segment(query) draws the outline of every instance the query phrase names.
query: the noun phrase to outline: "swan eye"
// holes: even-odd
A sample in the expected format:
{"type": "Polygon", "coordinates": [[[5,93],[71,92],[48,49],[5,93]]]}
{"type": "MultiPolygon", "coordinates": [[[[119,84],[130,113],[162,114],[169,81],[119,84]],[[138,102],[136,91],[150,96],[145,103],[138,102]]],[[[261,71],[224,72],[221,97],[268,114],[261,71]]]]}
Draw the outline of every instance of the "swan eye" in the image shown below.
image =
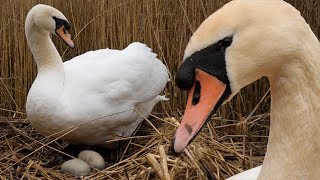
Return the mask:
{"type": "Polygon", "coordinates": [[[64,26],[65,29],[68,30],[70,29],[70,25],[68,21],[67,20],[58,18],[54,16],[51,17],[55,20],[56,25],[56,29],[60,28],[60,27],[64,26]]]}
{"type": "Polygon", "coordinates": [[[226,37],[228,38],[224,38],[222,41],[222,45],[226,48],[229,47],[232,43],[232,37],[226,37]]]}
{"type": "Polygon", "coordinates": [[[227,37],[223,39],[218,42],[218,48],[216,49],[221,50],[226,50],[226,48],[227,48],[232,44],[233,38],[231,37],[227,37]]]}

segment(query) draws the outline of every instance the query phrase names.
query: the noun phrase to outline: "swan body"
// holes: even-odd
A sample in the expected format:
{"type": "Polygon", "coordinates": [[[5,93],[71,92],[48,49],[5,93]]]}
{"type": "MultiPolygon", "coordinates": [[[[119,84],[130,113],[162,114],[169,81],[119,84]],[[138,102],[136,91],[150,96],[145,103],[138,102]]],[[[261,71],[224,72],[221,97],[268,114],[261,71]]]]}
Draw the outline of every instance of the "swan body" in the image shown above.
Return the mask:
{"type": "Polygon", "coordinates": [[[222,104],[230,99],[242,88],[258,79],[265,76],[269,79],[271,95],[271,108],[270,131],[266,155],[262,166],[242,173],[229,179],[241,179],[280,180],[284,179],[299,180],[318,179],[320,175],[320,138],[320,108],[320,45],[319,41],[299,12],[294,7],[282,0],[234,0],[225,5],[206,19],[193,34],[186,48],[184,59],[177,73],[176,82],[179,88],[189,92],[186,110],[180,125],[175,135],[173,146],[174,152],[181,153],[205,123],[211,113],[215,111],[222,104]]]}
{"type": "Polygon", "coordinates": [[[67,20],[63,14],[55,8],[45,5],[36,5],[29,12],[26,19],[26,34],[27,40],[38,67],[38,74],[28,94],[26,106],[28,118],[35,129],[45,135],[50,135],[71,127],[77,126],[77,128],[62,138],[74,144],[105,145],[105,141],[111,140],[123,135],[131,136],[134,131],[143,120],[140,116],[134,109],[140,110],[144,116],[148,116],[154,106],[160,101],[168,99],[158,94],[164,89],[169,78],[167,68],[145,44],[136,42],[131,44],[123,50],[103,49],[87,52],[68,61],[63,63],[60,56],[50,38],[48,33],[58,34],[68,45],[72,47],[73,43],[68,35],[66,27],[70,26],[67,20]],[[65,28],[60,31],[54,29],[65,28]],[[55,26],[63,24],[60,28],[55,26]]]}
{"type": "Polygon", "coordinates": [[[259,174],[261,170],[261,166],[257,166],[257,167],[250,169],[241,173],[235,175],[227,179],[228,180],[255,180],[257,179],[259,174]]]}

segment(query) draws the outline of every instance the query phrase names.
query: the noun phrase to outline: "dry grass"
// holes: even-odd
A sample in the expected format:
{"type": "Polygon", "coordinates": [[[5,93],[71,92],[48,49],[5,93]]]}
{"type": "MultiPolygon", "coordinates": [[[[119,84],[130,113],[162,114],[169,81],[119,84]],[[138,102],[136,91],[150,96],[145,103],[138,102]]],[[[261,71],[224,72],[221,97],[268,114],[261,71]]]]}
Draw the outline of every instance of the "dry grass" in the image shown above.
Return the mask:
{"type": "MultiPolygon", "coordinates": [[[[70,0],[66,1],[58,0],[3,0],[0,6],[1,10],[0,25],[0,113],[7,116],[15,115],[11,111],[23,112],[27,93],[36,75],[36,67],[29,49],[26,42],[24,32],[24,24],[25,16],[32,6],[38,3],[42,3],[51,5],[62,11],[68,18],[72,25],[72,33],[77,47],[73,50],[67,48],[57,37],[52,38],[62,56],[66,60],[90,50],[102,48],[113,48],[122,49],[132,42],[137,41],[144,42],[153,49],[169,68],[171,76],[173,78],[183,55],[184,49],[192,33],[205,18],[229,0],[218,0],[214,1],[206,0],[177,0],[173,1],[163,0],[96,0],[84,1],[70,0]]],[[[256,83],[242,91],[232,102],[221,108],[220,112],[223,117],[238,118],[236,112],[243,116],[248,115],[259,101],[268,88],[267,80],[263,80],[256,83]]],[[[315,32],[319,37],[320,31],[319,22],[320,6],[317,0],[310,0],[306,2],[294,0],[288,0],[300,10],[315,32]]],[[[171,113],[183,109],[186,97],[174,84],[174,77],[165,90],[170,96],[170,103],[166,104],[166,109],[171,113]]],[[[257,113],[263,113],[268,111],[268,106],[258,109],[257,113]]]]}
{"type": "MultiPolygon", "coordinates": [[[[58,140],[46,138],[34,131],[25,118],[25,103],[26,95],[36,75],[36,68],[30,51],[26,43],[24,32],[24,20],[27,12],[35,3],[42,3],[54,6],[63,12],[73,25],[71,33],[74,37],[77,48],[73,50],[69,49],[57,38],[53,37],[54,42],[62,56],[66,60],[90,50],[109,47],[121,49],[134,41],[144,42],[153,49],[169,68],[171,77],[174,77],[188,40],[192,33],[204,19],[229,0],[177,0],[173,1],[165,0],[65,0],[2,0],[0,6],[0,118],[0,154],[0,179],[69,179],[74,178],[60,172],[59,167],[63,161],[77,155],[80,150],[90,147],[83,146],[76,148],[58,140]]],[[[109,165],[104,171],[93,171],[87,179],[154,179],[159,176],[167,177],[168,175],[177,179],[204,179],[208,176],[222,179],[261,163],[265,151],[269,126],[268,115],[270,99],[267,91],[269,87],[265,79],[257,82],[246,88],[229,103],[222,107],[213,119],[197,137],[185,153],[179,158],[173,156],[168,152],[177,122],[172,117],[181,118],[180,111],[184,109],[186,96],[174,86],[174,78],[163,92],[169,94],[170,101],[163,104],[155,110],[159,113],[144,124],[133,138],[124,138],[122,146],[117,151],[107,152],[97,148],[91,147],[103,154],[109,165]],[[165,155],[159,151],[160,146],[165,148],[165,155]],[[162,175],[167,170],[168,166],[168,174],[162,175]]],[[[298,0],[287,0],[299,9],[318,37],[320,36],[320,6],[317,0],[302,1],[298,0]]]]}
{"type": "MultiPolygon", "coordinates": [[[[95,170],[85,179],[154,179],[157,177],[163,177],[164,166],[168,176],[172,179],[224,179],[245,169],[250,168],[262,163],[267,141],[267,136],[260,135],[265,132],[251,131],[255,133],[247,133],[252,129],[267,130],[268,122],[268,115],[253,116],[244,123],[231,120],[228,125],[220,125],[221,118],[213,117],[212,122],[208,124],[191,145],[180,157],[173,156],[169,149],[171,146],[171,141],[176,128],[179,123],[174,117],[162,119],[152,114],[152,118],[144,123],[135,136],[128,138],[121,138],[124,140],[116,151],[106,151],[100,148],[85,146],[73,146],[61,141],[54,139],[46,138],[34,131],[28,122],[17,119],[2,119],[0,122],[0,132],[1,150],[0,163],[1,177],[11,179],[78,179],[76,178],[59,172],[62,162],[76,156],[80,151],[88,148],[100,152],[108,163],[107,168],[102,171],[95,170]],[[241,130],[243,135],[236,135],[226,134],[221,131],[224,127],[235,132],[241,130]]],[[[61,133],[60,137],[72,131],[72,128],[61,133]]]]}

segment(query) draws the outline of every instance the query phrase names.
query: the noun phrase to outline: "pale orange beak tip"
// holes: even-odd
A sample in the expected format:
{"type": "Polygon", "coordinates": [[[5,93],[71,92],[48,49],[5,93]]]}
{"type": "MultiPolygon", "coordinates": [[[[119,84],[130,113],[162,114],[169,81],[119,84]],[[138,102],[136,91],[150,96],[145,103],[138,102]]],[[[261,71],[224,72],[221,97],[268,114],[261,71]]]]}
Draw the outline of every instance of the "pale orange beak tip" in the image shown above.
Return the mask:
{"type": "Polygon", "coordinates": [[[70,47],[73,49],[74,48],[75,48],[74,42],[72,41],[71,36],[68,32],[64,27],[65,26],[62,26],[56,30],[57,35],[70,47]]]}
{"type": "Polygon", "coordinates": [[[173,149],[175,153],[182,153],[189,143],[193,137],[190,133],[190,131],[189,131],[182,126],[180,125],[175,136],[173,144],[173,149]],[[177,137],[179,138],[176,138],[177,137]]]}
{"type": "Polygon", "coordinates": [[[180,125],[177,130],[175,136],[173,144],[173,150],[177,153],[181,153],[188,145],[191,141],[201,129],[212,112],[220,99],[223,95],[226,89],[226,85],[215,77],[199,69],[196,69],[196,75],[195,79],[200,83],[200,97],[199,101],[193,104],[194,92],[196,88],[196,82],[194,85],[188,92],[188,98],[187,103],[186,110],[180,125]]]}

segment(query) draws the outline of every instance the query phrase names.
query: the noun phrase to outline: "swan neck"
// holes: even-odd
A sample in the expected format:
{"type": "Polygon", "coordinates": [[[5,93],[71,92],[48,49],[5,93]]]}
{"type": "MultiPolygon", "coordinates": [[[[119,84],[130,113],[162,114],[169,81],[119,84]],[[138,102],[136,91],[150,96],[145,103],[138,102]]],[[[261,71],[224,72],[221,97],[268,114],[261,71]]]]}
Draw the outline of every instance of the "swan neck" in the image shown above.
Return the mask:
{"type": "Polygon", "coordinates": [[[26,25],[25,29],[27,41],[35,60],[38,69],[38,73],[49,71],[51,71],[49,72],[55,71],[59,73],[63,73],[63,63],[61,57],[53,43],[49,35],[49,32],[42,29],[37,26],[30,17],[27,17],[26,21],[26,25]]]}
{"type": "MultiPolygon", "coordinates": [[[[33,104],[42,104],[43,109],[48,109],[52,108],[50,104],[56,105],[63,101],[63,93],[65,80],[65,76],[63,63],[59,54],[49,36],[49,32],[42,29],[37,26],[34,22],[32,18],[32,13],[28,13],[26,20],[25,31],[28,44],[34,57],[38,70],[38,74],[29,91],[27,101],[27,106],[33,106],[33,104]]],[[[62,109],[65,106],[59,105],[62,109]]]]}
{"type": "Polygon", "coordinates": [[[282,68],[283,70],[272,77],[269,77],[271,92],[271,114],[270,131],[266,156],[258,179],[317,179],[320,175],[319,167],[320,167],[319,155],[320,149],[320,141],[318,137],[320,136],[320,124],[319,120],[320,114],[320,49],[320,45],[318,40],[314,38],[304,45],[300,58],[293,62],[282,68]]]}

